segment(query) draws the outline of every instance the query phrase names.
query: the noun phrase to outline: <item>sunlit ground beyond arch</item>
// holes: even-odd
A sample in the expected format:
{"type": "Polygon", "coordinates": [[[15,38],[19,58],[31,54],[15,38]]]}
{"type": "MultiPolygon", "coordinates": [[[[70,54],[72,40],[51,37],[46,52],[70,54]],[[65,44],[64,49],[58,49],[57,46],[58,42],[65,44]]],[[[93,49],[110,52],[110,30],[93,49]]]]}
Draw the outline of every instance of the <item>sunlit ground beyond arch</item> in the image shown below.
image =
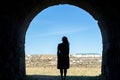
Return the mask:
{"type": "MultiPolygon", "coordinates": [[[[26,76],[27,80],[58,80],[60,79],[60,75],[59,71],[56,66],[56,64],[50,64],[50,62],[54,62],[54,60],[53,60],[55,56],[55,55],[47,55],[47,58],[46,59],[46,55],[42,55],[41,58],[35,57],[30,61],[35,64],[32,66],[33,65],[26,67],[27,77],[26,76]],[[39,60],[43,59],[42,61],[39,60]],[[53,56],[53,58],[50,57],[53,56]],[[37,64],[42,64],[40,65],[39,65],[37,64]],[[44,58],[42,57],[44,56],[44,58]],[[41,65],[43,64],[45,65],[41,65]],[[49,56],[49,59],[48,57],[49,56]],[[36,60],[38,61],[35,61],[36,60]]],[[[101,65],[100,62],[96,62],[97,59],[100,60],[97,58],[95,59],[91,58],[91,61],[87,61],[90,62],[94,62],[94,61],[97,63],[93,63],[89,64],[91,63],[85,64],[87,63],[86,60],[90,60],[90,57],[86,57],[89,59],[84,58],[84,60],[82,58],[81,60],[83,60],[84,63],[80,64],[76,63],[78,64],[74,64],[79,61],[79,60],[78,60],[75,62],[72,61],[75,60],[71,55],[70,57],[71,61],[69,61],[73,64],[71,64],[69,69],[68,70],[67,79],[72,80],[82,80],[80,79],[85,80],[100,80],[101,68],[100,70],[101,65]],[[85,60],[85,63],[84,61],[85,60]]],[[[79,58],[75,58],[77,59],[79,58]]]]}
{"type": "MultiPolygon", "coordinates": [[[[79,8],[74,6],[68,5],[60,5],[58,6],[53,6],[46,9],[39,13],[33,20],[30,25],[26,34],[26,42],[25,46],[26,55],[41,55],[45,54],[52,55],[56,56],[58,42],[59,44],[61,41],[62,36],[67,36],[69,40],[70,44],[70,55],[87,54],[102,54],[102,44],[101,33],[96,21],[93,18],[90,14],[79,8]]],[[[72,67],[72,65],[68,71],[68,75],[71,76],[99,76],[101,73],[101,64],[99,64],[99,67],[90,67],[92,68],[86,67],[72,67]]],[[[26,67],[26,74],[29,75],[39,75],[40,78],[40,75],[46,75],[59,76],[59,70],[57,70],[56,66],[50,67],[42,67],[36,66],[38,67],[26,67]]],[[[38,64],[40,63],[35,63],[38,64]]],[[[85,79],[88,80],[90,79],[85,79]]],[[[81,65],[80,63],[79,65],[81,65]]]]}

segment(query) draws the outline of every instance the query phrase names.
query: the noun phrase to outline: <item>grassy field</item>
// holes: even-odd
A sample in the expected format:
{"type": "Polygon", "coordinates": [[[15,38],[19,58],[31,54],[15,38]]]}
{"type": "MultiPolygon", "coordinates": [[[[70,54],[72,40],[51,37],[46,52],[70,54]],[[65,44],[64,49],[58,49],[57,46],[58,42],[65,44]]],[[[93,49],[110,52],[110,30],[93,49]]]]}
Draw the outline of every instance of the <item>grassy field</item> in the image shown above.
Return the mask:
{"type": "MultiPolygon", "coordinates": [[[[59,70],[55,67],[27,67],[26,70],[26,76],[27,74],[26,80],[60,80],[60,75],[59,70]]],[[[100,79],[101,69],[99,68],[92,68],[78,67],[70,67],[70,69],[68,69],[67,80],[99,80],[100,79]]]]}

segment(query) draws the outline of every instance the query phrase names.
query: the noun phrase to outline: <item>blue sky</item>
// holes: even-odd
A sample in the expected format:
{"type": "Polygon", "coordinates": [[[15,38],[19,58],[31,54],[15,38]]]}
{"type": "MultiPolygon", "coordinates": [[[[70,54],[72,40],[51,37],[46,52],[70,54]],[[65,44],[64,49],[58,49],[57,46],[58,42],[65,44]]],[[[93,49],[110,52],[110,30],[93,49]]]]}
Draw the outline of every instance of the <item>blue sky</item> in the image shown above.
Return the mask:
{"type": "Polygon", "coordinates": [[[67,36],[70,44],[70,54],[87,53],[101,53],[102,51],[102,40],[101,33],[96,20],[88,13],[84,10],[75,6],[71,5],[59,5],[55,6],[52,6],[47,8],[42,11],[35,17],[34,18],[30,24],[28,29],[26,33],[25,48],[25,53],[28,54],[56,54],[57,50],[57,46],[60,42],[61,44],[61,39],[63,36],[67,36]]]}

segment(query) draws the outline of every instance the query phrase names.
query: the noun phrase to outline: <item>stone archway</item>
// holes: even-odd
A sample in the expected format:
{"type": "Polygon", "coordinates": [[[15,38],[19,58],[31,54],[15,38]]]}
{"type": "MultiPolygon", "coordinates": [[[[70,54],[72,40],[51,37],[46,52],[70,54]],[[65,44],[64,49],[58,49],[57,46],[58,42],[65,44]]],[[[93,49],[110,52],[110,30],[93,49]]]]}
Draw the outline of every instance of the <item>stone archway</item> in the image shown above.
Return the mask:
{"type": "Polygon", "coordinates": [[[117,0],[116,2],[111,1],[91,0],[92,1],[86,0],[33,0],[29,0],[11,1],[7,0],[7,2],[4,1],[0,4],[3,5],[7,5],[6,7],[2,6],[1,7],[0,18],[1,22],[0,23],[1,27],[0,31],[1,35],[0,43],[1,47],[0,48],[1,52],[0,57],[0,65],[1,63],[0,70],[0,79],[3,80],[21,80],[25,78],[25,49],[24,51],[25,45],[24,47],[25,41],[25,37],[26,31],[32,19],[41,11],[46,8],[50,6],[56,5],[67,4],[74,5],[83,9],[92,15],[94,19],[98,20],[98,24],[102,34],[103,46],[102,74],[102,80],[119,80],[119,75],[120,71],[118,70],[120,66],[120,32],[119,25],[120,27],[119,18],[120,20],[119,13],[119,7],[115,4],[117,4],[117,0]],[[9,3],[8,5],[5,3],[9,3]]]}

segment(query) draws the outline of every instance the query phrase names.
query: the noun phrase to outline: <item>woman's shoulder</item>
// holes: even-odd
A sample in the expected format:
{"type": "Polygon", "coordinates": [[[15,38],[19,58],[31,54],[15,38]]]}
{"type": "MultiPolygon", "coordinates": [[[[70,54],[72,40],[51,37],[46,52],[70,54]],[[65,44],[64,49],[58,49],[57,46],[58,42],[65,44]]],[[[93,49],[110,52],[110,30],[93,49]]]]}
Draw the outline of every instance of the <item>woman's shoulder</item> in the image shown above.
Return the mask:
{"type": "Polygon", "coordinates": [[[58,46],[62,46],[63,44],[64,43],[59,43],[58,46]]]}
{"type": "Polygon", "coordinates": [[[60,45],[62,45],[62,43],[57,44],[60,45]]]}

